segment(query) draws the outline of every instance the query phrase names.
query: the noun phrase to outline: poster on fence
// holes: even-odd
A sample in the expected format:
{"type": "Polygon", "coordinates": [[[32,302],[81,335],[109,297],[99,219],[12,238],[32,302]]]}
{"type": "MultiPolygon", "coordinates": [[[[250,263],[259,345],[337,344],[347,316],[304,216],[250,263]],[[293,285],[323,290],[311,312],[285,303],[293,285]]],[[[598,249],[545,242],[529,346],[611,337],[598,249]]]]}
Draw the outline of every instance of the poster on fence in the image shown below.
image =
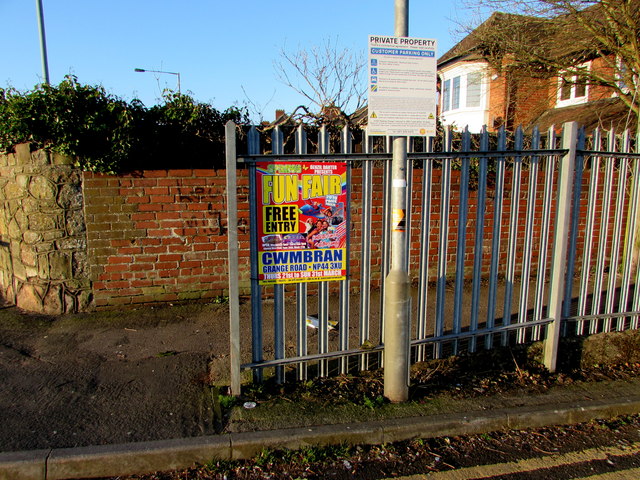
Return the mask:
{"type": "Polygon", "coordinates": [[[345,162],[305,162],[301,163],[281,162],[258,162],[256,171],[258,226],[258,279],[260,284],[273,284],[343,280],[346,276],[347,256],[346,252],[347,234],[347,216],[348,212],[346,175],[347,167],[345,162]]]}

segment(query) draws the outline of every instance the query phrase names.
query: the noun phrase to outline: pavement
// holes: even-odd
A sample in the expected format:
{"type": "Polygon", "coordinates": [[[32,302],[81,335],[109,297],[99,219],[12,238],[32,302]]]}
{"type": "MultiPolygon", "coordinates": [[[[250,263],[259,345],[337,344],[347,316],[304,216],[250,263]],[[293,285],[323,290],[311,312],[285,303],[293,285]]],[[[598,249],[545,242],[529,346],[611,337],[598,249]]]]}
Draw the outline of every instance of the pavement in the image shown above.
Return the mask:
{"type": "Polygon", "coordinates": [[[298,449],[302,447],[345,443],[352,444],[381,444],[411,439],[483,433],[507,429],[521,429],[583,422],[598,418],[603,419],[640,412],[640,381],[618,381],[583,386],[578,390],[562,392],[562,401],[558,402],[558,391],[534,395],[534,401],[522,406],[504,406],[513,402],[512,398],[491,398],[493,408],[485,411],[471,410],[452,413],[351,423],[233,433],[166,440],[69,448],[59,448],[0,453],[0,480],[53,480],[104,477],[180,469],[208,462],[212,459],[233,460],[252,458],[265,448],[298,449]]]}
{"type": "MultiPolygon", "coordinates": [[[[444,401],[437,407],[420,410],[398,410],[405,413],[386,416],[372,411],[370,419],[351,423],[342,423],[325,416],[319,421],[287,426],[286,421],[275,428],[264,427],[270,423],[245,421],[242,428],[228,428],[221,434],[189,434],[176,438],[129,442],[120,442],[64,448],[58,447],[0,452],[0,480],[43,480],[109,477],[182,469],[209,462],[213,459],[232,460],[251,458],[266,448],[289,449],[334,444],[380,444],[411,439],[483,433],[507,429],[537,428],[542,426],[578,423],[598,418],[605,419],[627,414],[640,413],[640,378],[623,380],[614,380],[555,386],[543,393],[522,395],[517,394],[485,396],[459,403],[444,401]]],[[[276,407],[266,403],[257,407],[253,413],[264,419],[277,416],[278,412],[269,410],[276,407]]],[[[113,329],[132,324],[119,321],[113,329]]],[[[154,324],[153,328],[164,328],[162,324],[154,324]]],[[[162,343],[163,348],[169,349],[173,346],[162,343]]],[[[118,359],[124,366],[127,360],[118,359]]],[[[174,357],[161,357],[167,361],[174,357]]],[[[110,363],[110,368],[118,364],[110,363]]],[[[30,353],[36,355],[37,349],[30,353]]]]}

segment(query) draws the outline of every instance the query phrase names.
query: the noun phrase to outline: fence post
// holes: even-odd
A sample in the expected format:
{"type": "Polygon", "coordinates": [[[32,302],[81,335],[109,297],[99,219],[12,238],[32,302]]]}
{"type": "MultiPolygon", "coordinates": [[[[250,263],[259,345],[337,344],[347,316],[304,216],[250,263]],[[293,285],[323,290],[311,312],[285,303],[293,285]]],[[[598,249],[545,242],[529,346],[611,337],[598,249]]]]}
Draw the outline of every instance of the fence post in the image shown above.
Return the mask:
{"type": "Polygon", "coordinates": [[[557,364],[558,348],[561,329],[562,315],[563,287],[565,283],[566,263],[568,248],[568,236],[571,217],[572,194],[578,134],[578,125],[575,121],[563,124],[562,148],[568,152],[560,159],[558,178],[558,189],[551,271],[549,311],[548,315],[553,321],[548,324],[544,352],[544,363],[549,371],[555,372],[557,364]]]}
{"type": "Polygon", "coordinates": [[[238,223],[237,210],[237,183],[236,160],[236,124],[232,121],[228,121],[225,126],[226,176],[227,223],[228,243],[229,304],[230,340],[230,356],[231,394],[238,397],[241,392],[240,365],[241,365],[240,354],[239,301],[238,256],[238,238],[237,227],[238,223]]]}

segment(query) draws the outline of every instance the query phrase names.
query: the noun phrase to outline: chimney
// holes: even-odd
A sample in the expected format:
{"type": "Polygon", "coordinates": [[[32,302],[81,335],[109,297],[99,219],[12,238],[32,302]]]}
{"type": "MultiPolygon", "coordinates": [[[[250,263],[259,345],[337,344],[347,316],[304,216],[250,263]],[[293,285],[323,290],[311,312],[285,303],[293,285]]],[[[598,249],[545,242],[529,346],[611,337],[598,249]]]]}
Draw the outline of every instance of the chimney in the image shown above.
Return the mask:
{"type": "Polygon", "coordinates": [[[276,121],[281,117],[285,115],[285,110],[283,109],[276,109],[275,112],[275,119],[276,121]]]}

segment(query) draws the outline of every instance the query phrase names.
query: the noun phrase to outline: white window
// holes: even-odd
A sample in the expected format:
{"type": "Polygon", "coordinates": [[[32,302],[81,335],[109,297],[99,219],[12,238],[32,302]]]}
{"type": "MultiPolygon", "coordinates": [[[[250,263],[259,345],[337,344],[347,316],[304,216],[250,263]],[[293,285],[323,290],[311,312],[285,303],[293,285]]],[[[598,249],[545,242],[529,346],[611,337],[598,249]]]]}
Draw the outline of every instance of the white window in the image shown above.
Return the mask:
{"type": "Polygon", "coordinates": [[[637,86],[638,82],[638,75],[631,75],[627,66],[622,60],[623,59],[618,58],[617,63],[617,70],[616,74],[617,82],[618,86],[623,93],[629,93],[630,90],[627,82],[630,78],[632,81],[634,86],[637,86]]]}
{"type": "Polygon", "coordinates": [[[451,110],[455,110],[460,108],[460,76],[455,76],[452,81],[452,93],[451,110]]]}
{"type": "Polygon", "coordinates": [[[460,128],[468,127],[470,132],[477,133],[481,131],[483,125],[487,125],[488,119],[489,75],[491,71],[486,62],[482,61],[475,62],[462,62],[450,65],[438,71],[441,82],[441,90],[440,95],[441,115],[440,119],[443,125],[455,125],[460,128]]]}
{"type": "MultiPolygon", "coordinates": [[[[588,84],[585,77],[578,75],[563,75],[558,78],[558,90],[556,106],[561,107],[586,103],[588,99],[588,84]]],[[[588,69],[588,64],[583,67],[588,69]]]]}
{"type": "Polygon", "coordinates": [[[467,75],[467,84],[466,107],[471,108],[480,107],[481,103],[481,92],[482,72],[472,72],[467,75]]]}
{"type": "Polygon", "coordinates": [[[443,92],[442,96],[443,100],[443,111],[447,111],[451,109],[450,103],[451,97],[451,80],[445,80],[443,85],[443,92]]]}
{"type": "Polygon", "coordinates": [[[442,99],[442,108],[443,112],[468,108],[476,108],[481,107],[482,93],[482,82],[483,76],[482,72],[472,72],[467,74],[454,76],[454,77],[444,80],[443,84],[442,99]]]}

